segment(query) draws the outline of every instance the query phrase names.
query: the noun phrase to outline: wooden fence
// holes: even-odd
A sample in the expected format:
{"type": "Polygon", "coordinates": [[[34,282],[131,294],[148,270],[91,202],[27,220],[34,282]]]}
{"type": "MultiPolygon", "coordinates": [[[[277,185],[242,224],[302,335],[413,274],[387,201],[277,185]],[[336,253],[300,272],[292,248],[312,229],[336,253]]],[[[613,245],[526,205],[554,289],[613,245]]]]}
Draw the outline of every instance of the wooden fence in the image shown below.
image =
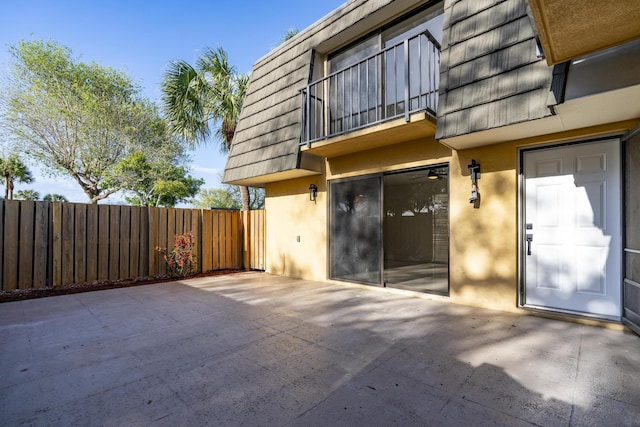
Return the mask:
{"type": "Polygon", "coordinates": [[[2,291],[98,281],[161,276],[167,273],[165,260],[159,248],[173,249],[175,234],[193,233],[198,263],[197,272],[224,269],[248,269],[265,270],[265,211],[252,211],[202,210],[47,202],[0,200],[0,278],[2,291]]]}

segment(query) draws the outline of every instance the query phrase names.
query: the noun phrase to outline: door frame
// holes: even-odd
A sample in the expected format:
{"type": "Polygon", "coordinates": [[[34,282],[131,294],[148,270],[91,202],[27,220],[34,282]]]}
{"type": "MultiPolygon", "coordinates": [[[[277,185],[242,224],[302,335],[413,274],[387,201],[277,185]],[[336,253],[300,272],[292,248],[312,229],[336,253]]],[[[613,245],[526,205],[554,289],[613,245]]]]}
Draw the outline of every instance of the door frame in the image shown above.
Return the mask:
{"type": "MultiPolygon", "coordinates": [[[[524,156],[528,152],[597,143],[613,140],[617,140],[620,149],[618,161],[620,178],[619,182],[620,202],[618,209],[618,214],[620,218],[620,231],[621,235],[620,244],[621,255],[623,254],[625,229],[624,212],[624,164],[622,138],[622,134],[616,134],[594,138],[587,137],[563,142],[554,142],[518,147],[517,151],[518,157],[518,180],[517,227],[518,249],[517,260],[518,266],[517,270],[518,278],[517,301],[518,307],[533,311],[568,314],[573,316],[603,320],[612,320],[621,323],[624,311],[624,292],[622,280],[618,285],[621,287],[620,298],[621,315],[613,317],[561,309],[527,305],[526,300],[526,243],[524,238],[526,233],[525,226],[525,209],[526,201],[524,167],[524,156]]],[[[620,277],[624,279],[624,256],[622,255],[619,262],[618,268],[620,272],[620,277]]]]}
{"type": "MultiPolygon", "coordinates": [[[[327,219],[326,223],[327,243],[326,273],[329,280],[342,281],[367,286],[382,287],[386,289],[387,285],[384,279],[385,268],[384,265],[385,258],[384,243],[384,220],[383,216],[384,202],[384,177],[390,175],[446,167],[450,177],[451,169],[451,162],[440,162],[442,163],[431,164],[394,170],[368,173],[367,174],[350,176],[327,180],[327,219]],[[379,182],[380,211],[381,215],[379,225],[380,238],[378,242],[378,254],[380,261],[380,278],[379,283],[367,283],[333,276],[333,253],[332,233],[333,185],[361,179],[369,179],[372,178],[377,178],[379,182]]],[[[448,199],[447,208],[447,220],[448,224],[447,231],[448,240],[447,257],[447,289],[446,293],[433,291],[428,292],[413,290],[415,292],[446,297],[450,297],[451,287],[451,184],[450,179],[447,185],[447,195],[448,199]]],[[[389,287],[393,289],[402,289],[407,290],[407,288],[391,286],[389,287]]]]}

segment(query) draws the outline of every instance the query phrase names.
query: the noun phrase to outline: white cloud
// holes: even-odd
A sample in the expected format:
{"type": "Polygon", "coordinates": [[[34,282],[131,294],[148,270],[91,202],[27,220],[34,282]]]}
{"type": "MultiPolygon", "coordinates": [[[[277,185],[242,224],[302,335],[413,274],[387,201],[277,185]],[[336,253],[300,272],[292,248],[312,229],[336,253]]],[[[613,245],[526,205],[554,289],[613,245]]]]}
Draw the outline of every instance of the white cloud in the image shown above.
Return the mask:
{"type": "Polygon", "coordinates": [[[191,165],[193,171],[198,172],[202,174],[206,174],[217,175],[221,172],[218,168],[205,167],[194,164],[191,165]]]}

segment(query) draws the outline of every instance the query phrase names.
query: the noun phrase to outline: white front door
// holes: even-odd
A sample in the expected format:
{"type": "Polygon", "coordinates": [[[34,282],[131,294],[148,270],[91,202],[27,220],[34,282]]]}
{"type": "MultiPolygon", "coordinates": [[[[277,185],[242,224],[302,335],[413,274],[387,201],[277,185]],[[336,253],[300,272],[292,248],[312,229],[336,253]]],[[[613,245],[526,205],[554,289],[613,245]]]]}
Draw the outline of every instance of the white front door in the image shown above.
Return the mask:
{"type": "Polygon", "coordinates": [[[525,267],[525,289],[524,303],[529,306],[540,307],[587,314],[610,318],[619,318],[621,314],[621,245],[620,140],[608,140],[603,142],[580,144],[525,152],[523,157],[525,202],[523,239],[525,267]]]}

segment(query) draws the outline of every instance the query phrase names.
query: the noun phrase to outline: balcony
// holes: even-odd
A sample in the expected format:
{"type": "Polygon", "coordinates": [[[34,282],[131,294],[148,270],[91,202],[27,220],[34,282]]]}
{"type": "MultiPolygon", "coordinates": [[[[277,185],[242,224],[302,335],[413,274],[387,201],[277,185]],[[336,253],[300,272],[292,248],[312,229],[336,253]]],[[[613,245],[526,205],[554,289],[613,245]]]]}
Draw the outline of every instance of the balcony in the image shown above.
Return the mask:
{"type": "Polygon", "coordinates": [[[417,138],[430,132],[435,133],[435,117],[438,99],[440,52],[440,45],[428,31],[398,43],[344,69],[340,70],[310,84],[301,90],[302,108],[302,128],[301,143],[305,151],[324,156],[339,155],[363,149],[417,138]]]}

